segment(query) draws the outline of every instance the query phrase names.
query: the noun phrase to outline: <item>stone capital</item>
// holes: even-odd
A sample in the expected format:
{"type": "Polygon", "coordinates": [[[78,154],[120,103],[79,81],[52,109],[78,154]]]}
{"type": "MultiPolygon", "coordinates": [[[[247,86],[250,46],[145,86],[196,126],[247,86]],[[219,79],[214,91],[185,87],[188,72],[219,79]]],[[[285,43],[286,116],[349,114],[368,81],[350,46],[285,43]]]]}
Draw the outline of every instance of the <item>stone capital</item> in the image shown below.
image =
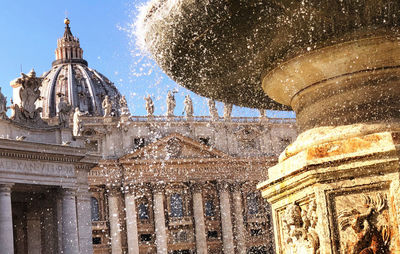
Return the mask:
{"type": "Polygon", "coordinates": [[[232,192],[241,192],[242,188],[242,183],[240,182],[235,182],[231,184],[231,188],[232,192]]]}
{"type": "Polygon", "coordinates": [[[61,196],[65,197],[68,196],[76,196],[77,192],[75,188],[62,188],[60,191],[61,196]]]}
{"type": "Polygon", "coordinates": [[[219,192],[230,192],[231,183],[227,181],[218,181],[217,184],[217,188],[219,192]]]}
{"type": "Polygon", "coordinates": [[[11,189],[14,184],[10,183],[0,183],[0,193],[11,193],[12,190],[11,189]]]}
{"type": "Polygon", "coordinates": [[[193,193],[201,193],[203,189],[204,183],[205,182],[196,182],[192,181],[194,182],[190,182],[190,188],[192,192],[193,193]]]}
{"type": "Polygon", "coordinates": [[[111,184],[107,184],[106,187],[106,189],[109,195],[117,195],[123,191],[122,186],[118,184],[118,185],[111,184]]]}
{"type": "Polygon", "coordinates": [[[129,185],[125,185],[123,188],[124,194],[127,195],[134,195],[137,190],[139,187],[139,186],[131,184],[127,184],[129,185]]]}
{"type": "Polygon", "coordinates": [[[155,184],[151,184],[151,189],[154,195],[155,194],[163,194],[165,189],[165,183],[153,183],[155,184]]]}

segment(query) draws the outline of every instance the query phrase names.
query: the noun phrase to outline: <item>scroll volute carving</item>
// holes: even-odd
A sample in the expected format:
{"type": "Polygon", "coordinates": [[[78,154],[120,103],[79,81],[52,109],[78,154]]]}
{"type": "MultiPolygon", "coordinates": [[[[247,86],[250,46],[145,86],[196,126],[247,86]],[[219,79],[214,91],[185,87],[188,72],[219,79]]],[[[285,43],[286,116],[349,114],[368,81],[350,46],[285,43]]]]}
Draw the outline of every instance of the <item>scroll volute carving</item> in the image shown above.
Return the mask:
{"type": "Polygon", "coordinates": [[[318,220],[316,211],[317,207],[315,200],[311,200],[307,206],[302,208],[296,203],[291,204],[286,208],[282,222],[283,222],[285,239],[284,247],[285,245],[284,253],[295,253],[320,254],[319,246],[320,247],[319,237],[316,231],[316,227],[318,220]]]}
{"type": "Polygon", "coordinates": [[[374,195],[362,195],[363,201],[363,205],[352,209],[343,209],[338,214],[338,218],[340,234],[344,236],[341,239],[341,253],[346,254],[386,254],[391,253],[390,249],[391,231],[389,223],[389,215],[386,194],[378,193],[374,195]]]}

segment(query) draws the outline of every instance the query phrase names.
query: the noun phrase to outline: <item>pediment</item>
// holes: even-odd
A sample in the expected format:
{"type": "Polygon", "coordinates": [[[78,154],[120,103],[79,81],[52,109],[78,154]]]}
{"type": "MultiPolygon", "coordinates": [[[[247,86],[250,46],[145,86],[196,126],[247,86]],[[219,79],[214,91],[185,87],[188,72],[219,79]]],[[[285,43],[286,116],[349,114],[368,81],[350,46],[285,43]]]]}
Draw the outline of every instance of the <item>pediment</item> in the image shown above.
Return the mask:
{"type": "Polygon", "coordinates": [[[230,156],[214,148],[210,147],[190,138],[181,135],[177,133],[174,133],[146,146],[135,151],[120,158],[120,160],[133,160],[131,159],[147,160],[151,159],[156,160],[181,159],[220,158],[230,157],[230,156]]]}

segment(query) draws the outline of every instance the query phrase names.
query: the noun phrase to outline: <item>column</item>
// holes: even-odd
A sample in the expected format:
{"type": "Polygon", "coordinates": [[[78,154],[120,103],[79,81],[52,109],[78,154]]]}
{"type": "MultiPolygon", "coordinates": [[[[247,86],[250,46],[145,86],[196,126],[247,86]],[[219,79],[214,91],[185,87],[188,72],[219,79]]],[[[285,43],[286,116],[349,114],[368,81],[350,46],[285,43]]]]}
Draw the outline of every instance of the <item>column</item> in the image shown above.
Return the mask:
{"type": "Polygon", "coordinates": [[[237,253],[240,254],[246,254],[246,250],[245,231],[243,217],[242,197],[241,188],[241,184],[237,183],[233,185],[233,194],[232,192],[233,200],[234,211],[235,231],[235,235],[237,246],[237,253]]]}
{"type": "MultiPolygon", "coordinates": [[[[55,211],[54,207],[44,206],[46,207],[41,207],[42,212],[43,216],[43,222],[42,220],[43,225],[41,226],[43,231],[44,231],[44,234],[42,234],[43,239],[45,248],[43,250],[41,254],[50,254],[57,253],[57,237],[56,239],[57,233],[57,226],[55,223],[55,211]]],[[[56,199],[51,198],[50,202],[55,202],[56,199]]]]}
{"type": "Polygon", "coordinates": [[[229,184],[226,182],[219,182],[218,185],[220,201],[221,219],[222,230],[223,246],[223,250],[224,254],[233,254],[234,252],[233,235],[232,225],[231,212],[229,192],[229,184]]]}
{"type": "Polygon", "coordinates": [[[41,225],[40,216],[38,215],[38,211],[34,208],[30,207],[30,211],[27,215],[27,249],[27,253],[30,254],[38,254],[42,253],[41,244],[41,225]]]}
{"type": "Polygon", "coordinates": [[[93,253],[92,234],[91,210],[91,195],[88,190],[88,186],[80,186],[77,197],[77,206],[78,226],[79,244],[80,254],[86,254],[93,253]]]}
{"type": "Polygon", "coordinates": [[[137,220],[137,216],[135,198],[134,187],[128,187],[128,185],[125,189],[125,197],[126,219],[127,234],[128,246],[128,253],[131,254],[135,254],[139,253],[138,235],[137,220]]]}
{"type": "Polygon", "coordinates": [[[58,248],[58,252],[61,253],[62,253],[63,244],[62,243],[63,238],[62,227],[63,223],[62,212],[62,195],[63,194],[59,193],[56,204],[55,203],[56,210],[57,226],[58,248]]]}
{"type": "Polygon", "coordinates": [[[76,203],[76,194],[75,189],[65,188],[67,189],[63,189],[61,194],[62,196],[62,249],[64,254],[74,254],[79,253],[78,236],[77,224],[76,203]]]}
{"type": "Polygon", "coordinates": [[[207,254],[207,244],[205,230],[205,224],[204,213],[202,193],[202,184],[198,183],[191,184],[193,199],[193,212],[195,223],[195,232],[196,244],[197,254],[207,254]]]}
{"type": "Polygon", "coordinates": [[[120,214],[119,205],[120,189],[119,187],[115,188],[116,187],[108,187],[109,192],[108,193],[109,218],[110,227],[111,239],[111,243],[112,253],[115,254],[122,254],[122,240],[121,235],[120,214]]]}
{"type": "Polygon", "coordinates": [[[7,184],[0,184],[0,244],[2,253],[7,254],[14,254],[13,237],[13,228],[12,216],[11,193],[11,186],[13,185],[7,184]]]}
{"type": "Polygon", "coordinates": [[[153,188],[153,192],[154,214],[155,228],[156,238],[157,254],[166,254],[167,252],[167,237],[166,230],[164,208],[164,201],[163,203],[164,195],[164,186],[162,185],[154,185],[153,188]]]}

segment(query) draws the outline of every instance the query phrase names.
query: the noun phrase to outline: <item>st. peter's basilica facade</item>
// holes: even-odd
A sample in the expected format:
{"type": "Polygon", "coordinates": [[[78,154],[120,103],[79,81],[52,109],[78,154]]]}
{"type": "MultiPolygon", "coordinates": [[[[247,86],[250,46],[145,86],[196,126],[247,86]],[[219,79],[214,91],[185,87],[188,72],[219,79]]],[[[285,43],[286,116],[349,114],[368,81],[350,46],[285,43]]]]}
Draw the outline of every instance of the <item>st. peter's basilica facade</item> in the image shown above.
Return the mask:
{"type": "Polygon", "coordinates": [[[213,253],[273,253],[274,245],[270,212],[256,187],[258,182],[267,178],[266,169],[275,164],[279,154],[296,136],[294,119],[267,118],[262,112],[260,117],[231,117],[232,105],[225,105],[223,116],[218,116],[213,101],[209,100],[210,116],[194,116],[190,96],[185,99],[185,116],[174,116],[175,100],[172,93],[167,97],[167,116],[155,116],[151,98],[146,98],[147,116],[131,116],[124,97],[104,75],[88,67],[78,39],[72,35],[67,18],[64,36],[57,41],[56,58],[51,69],[40,77],[33,71],[12,81],[13,97],[10,118],[6,114],[6,99],[0,95],[0,244],[6,253],[169,253],[174,254],[213,253]]]}

